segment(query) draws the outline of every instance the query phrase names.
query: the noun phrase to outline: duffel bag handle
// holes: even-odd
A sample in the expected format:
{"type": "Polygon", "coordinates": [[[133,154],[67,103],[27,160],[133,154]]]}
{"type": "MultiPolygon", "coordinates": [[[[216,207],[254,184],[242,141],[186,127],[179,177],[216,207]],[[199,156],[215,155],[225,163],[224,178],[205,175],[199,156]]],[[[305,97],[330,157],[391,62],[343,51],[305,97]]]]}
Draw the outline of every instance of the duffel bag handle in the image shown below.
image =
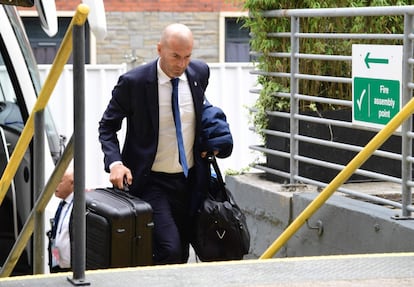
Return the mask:
{"type": "Polygon", "coordinates": [[[224,182],[223,178],[221,174],[221,172],[217,163],[216,157],[213,155],[209,155],[207,159],[208,159],[209,162],[213,167],[217,177],[218,183],[219,181],[220,186],[224,188],[224,182]]]}
{"type": "MultiPolygon", "coordinates": [[[[216,199],[221,198],[220,202],[221,201],[228,201],[232,203],[233,204],[234,203],[234,199],[232,197],[231,193],[226,190],[225,184],[220,170],[215,156],[210,154],[207,158],[209,163],[213,168],[216,174],[217,184],[220,192],[220,196],[219,197],[217,193],[216,195],[216,199]]],[[[211,176],[211,171],[209,168],[209,176],[211,176]]]]}

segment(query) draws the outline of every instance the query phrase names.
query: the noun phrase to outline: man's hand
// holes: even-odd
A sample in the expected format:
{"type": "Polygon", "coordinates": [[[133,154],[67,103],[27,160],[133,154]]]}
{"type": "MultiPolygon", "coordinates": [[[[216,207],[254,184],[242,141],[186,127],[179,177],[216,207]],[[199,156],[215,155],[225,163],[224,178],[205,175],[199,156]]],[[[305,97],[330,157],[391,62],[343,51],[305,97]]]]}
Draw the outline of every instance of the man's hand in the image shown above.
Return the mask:
{"type": "MultiPolygon", "coordinates": [[[[208,152],[206,151],[205,151],[201,153],[201,157],[204,158],[206,157],[208,152]]],[[[219,152],[220,151],[215,151],[213,153],[215,157],[219,152]]]]}
{"type": "Polygon", "coordinates": [[[110,181],[114,186],[115,187],[122,190],[124,189],[124,183],[125,179],[128,185],[132,185],[132,174],[129,168],[128,168],[122,164],[116,164],[111,168],[110,173],[110,181]]]}

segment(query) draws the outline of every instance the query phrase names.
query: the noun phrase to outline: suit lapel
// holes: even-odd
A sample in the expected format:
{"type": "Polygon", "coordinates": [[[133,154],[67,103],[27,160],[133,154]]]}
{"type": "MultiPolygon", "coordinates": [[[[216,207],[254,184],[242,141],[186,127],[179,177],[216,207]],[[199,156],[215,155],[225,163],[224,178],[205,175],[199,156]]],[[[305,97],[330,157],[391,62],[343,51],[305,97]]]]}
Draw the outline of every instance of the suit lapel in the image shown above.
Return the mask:
{"type": "Polygon", "coordinates": [[[201,119],[202,107],[204,96],[204,92],[201,87],[199,81],[198,83],[197,78],[194,73],[192,69],[187,69],[187,72],[186,72],[193,100],[196,115],[197,121],[196,120],[197,124],[201,119]]]}
{"type": "MultiPolygon", "coordinates": [[[[198,80],[198,78],[195,74],[193,69],[189,68],[188,68],[186,72],[188,81],[189,81],[189,85],[191,92],[193,100],[195,112],[196,121],[195,130],[195,147],[194,152],[198,152],[198,147],[196,143],[198,142],[198,136],[201,132],[201,121],[203,109],[204,95],[204,91],[200,84],[198,80]]],[[[195,157],[196,162],[197,161],[197,157],[195,157]]]]}
{"type": "Polygon", "coordinates": [[[149,108],[151,117],[151,121],[153,125],[154,130],[158,132],[159,126],[159,101],[158,90],[157,67],[157,61],[154,61],[153,64],[150,69],[148,75],[148,79],[146,85],[146,100],[148,104],[147,107],[149,108]]]}

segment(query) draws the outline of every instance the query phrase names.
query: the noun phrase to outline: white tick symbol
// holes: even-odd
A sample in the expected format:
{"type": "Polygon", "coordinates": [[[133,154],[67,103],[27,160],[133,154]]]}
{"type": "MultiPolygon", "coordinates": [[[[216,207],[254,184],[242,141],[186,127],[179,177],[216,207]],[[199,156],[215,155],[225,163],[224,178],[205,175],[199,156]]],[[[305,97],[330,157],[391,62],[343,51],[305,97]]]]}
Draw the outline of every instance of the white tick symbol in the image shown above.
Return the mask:
{"type": "Polygon", "coordinates": [[[357,103],[359,110],[361,110],[361,106],[362,104],[363,98],[366,92],[366,89],[364,89],[361,94],[360,98],[358,100],[357,98],[357,103]]]}

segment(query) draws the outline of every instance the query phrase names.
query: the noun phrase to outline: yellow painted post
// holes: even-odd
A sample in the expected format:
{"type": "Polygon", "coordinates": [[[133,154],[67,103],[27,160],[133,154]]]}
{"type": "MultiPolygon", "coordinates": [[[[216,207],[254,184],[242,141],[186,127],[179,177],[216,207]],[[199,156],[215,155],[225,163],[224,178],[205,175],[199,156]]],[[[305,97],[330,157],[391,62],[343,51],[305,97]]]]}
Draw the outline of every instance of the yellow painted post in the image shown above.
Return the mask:
{"type": "Polygon", "coordinates": [[[13,178],[29,145],[34,133],[34,116],[36,111],[43,110],[46,106],[66,63],[68,60],[72,51],[72,33],[73,25],[83,25],[86,21],[89,11],[89,7],[84,4],[80,4],[77,8],[76,12],[70,24],[59,49],[50,71],[40,92],[38,98],[32,111],[17,142],[14,150],[0,180],[0,205],[1,205],[13,178]]]}
{"type": "Polygon", "coordinates": [[[287,228],[258,259],[268,259],[274,256],[276,253],[293,235],[326,201],[371,155],[392,135],[395,131],[414,111],[414,98],[412,98],[402,110],[370,141],[348,164],[301,213],[287,228]]]}

